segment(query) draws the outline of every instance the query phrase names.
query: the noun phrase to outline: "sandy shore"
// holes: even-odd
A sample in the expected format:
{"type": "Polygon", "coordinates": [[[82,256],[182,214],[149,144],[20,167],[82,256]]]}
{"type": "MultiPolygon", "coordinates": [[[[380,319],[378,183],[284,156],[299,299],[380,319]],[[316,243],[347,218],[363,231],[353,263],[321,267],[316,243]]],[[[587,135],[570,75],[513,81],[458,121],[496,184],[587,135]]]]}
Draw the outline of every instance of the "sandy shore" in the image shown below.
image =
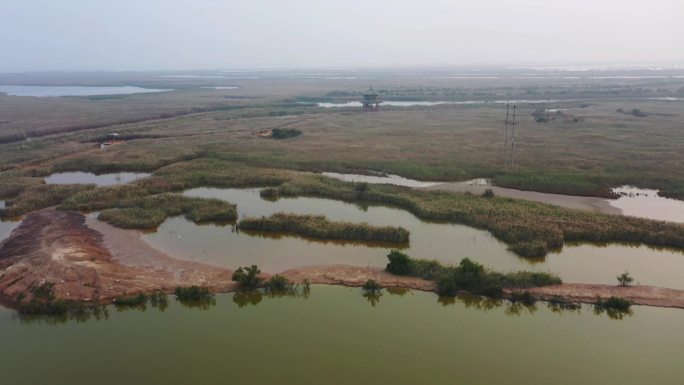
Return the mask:
{"type": "Polygon", "coordinates": [[[481,194],[487,189],[492,189],[496,196],[499,196],[532,201],[574,209],[580,209],[609,214],[623,214],[620,209],[610,205],[610,200],[605,198],[563,195],[559,194],[553,194],[519,190],[494,186],[471,185],[466,182],[450,182],[424,188],[428,190],[435,190],[453,192],[469,192],[475,194],[481,194]]]}
{"type": "MultiPolygon", "coordinates": [[[[109,304],[116,297],[160,290],[169,293],[179,286],[203,285],[215,292],[230,292],[237,288],[231,280],[232,270],[191,261],[179,260],[151,247],[141,239],[137,231],[120,229],[76,212],[47,209],[27,215],[23,222],[0,246],[0,301],[9,306],[14,305],[22,293],[30,298],[30,287],[45,282],[54,282],[55,298],[109,304]]],[[[620,297],[628,299],[638,305],[684,308],[684,290],[679,290],[646,286],[625,287],[587,284],[563,284],[552,286],[527,289],[544,300],[558,295],[577,302],[593,303],[597,298],[620,297]]],[[[307,280],[312,283],[360,287],[369,279],[373,279],[383,286],[429,291],[436,290],[433,282],[413,277],[394,276],[380,268],[343,265],[325,265],[287,270],[279,273],[298,284],[307,280]]]]}

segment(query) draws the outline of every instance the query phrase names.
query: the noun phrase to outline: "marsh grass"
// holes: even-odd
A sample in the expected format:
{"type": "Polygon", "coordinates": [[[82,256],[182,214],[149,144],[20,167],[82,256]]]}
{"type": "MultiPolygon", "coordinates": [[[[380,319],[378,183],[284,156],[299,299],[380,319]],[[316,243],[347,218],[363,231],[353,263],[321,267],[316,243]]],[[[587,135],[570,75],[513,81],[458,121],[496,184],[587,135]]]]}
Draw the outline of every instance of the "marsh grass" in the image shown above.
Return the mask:
{"type": "Polygon", "coordinates": [[[544,255],[551,249],[561,248],[565,242],[627,242],[682,249],[684,245],[684,225],[680,224],[623,216],[603,214],[563,208],[534,202],[497,197],[488,198],[467,194],[419,190],[387,185],[370,185],[363,191],[358,191],[353,183],[347,183],[316,175],[309,175],[296,178],[268,192],[270,196],[316,196],[354,202],[361,202],[391,205],[406,209],[421,219],[460,223],[490,231],[494,236],[508,244],[512,251],[524,256],[536,257],[544,255]]]}
{"type": "Polygon", "coordinates": [[[391,243],[407,243],[409,239],[409,232],[403,228],[391,226],[378,227],[364,223],[360,224],[345,222],[333,222],[320,215],[300,215],[284,213],[276,213],[269,217],[253,218],[244,218],[239,223],[240,229],[292,233],[309,237],[324,239],[331,239],[386,242],[391,243]]]}
{"type": "Polygon", "coordinates": [[[217,199],[211,199],[188,197],[177,194],[166,193],[120,202],[121,208],[108,209],[101,212],[98,218],[115,226],[123,228],[148,229],[156,228],[168,217],[181,215],[196,223],[201,223],[215,221],[234,221],[237,217],[236,205],[217,199]]]}

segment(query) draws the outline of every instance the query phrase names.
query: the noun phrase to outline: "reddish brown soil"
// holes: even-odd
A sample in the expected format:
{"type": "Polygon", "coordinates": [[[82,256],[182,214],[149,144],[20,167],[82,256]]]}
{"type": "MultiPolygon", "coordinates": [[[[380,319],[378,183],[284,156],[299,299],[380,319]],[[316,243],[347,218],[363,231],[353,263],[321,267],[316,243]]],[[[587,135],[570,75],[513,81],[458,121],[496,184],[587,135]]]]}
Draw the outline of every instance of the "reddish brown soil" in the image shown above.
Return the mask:
{"type": "MultiPolygon", "coordinates": [[[[191,261],[178,260],[147,245],[136,231],[120,229],[91,218],[87,219],[80,213],[47,209],[27,215],[22,223],[0,247],[0,302],[12,306],[22,292],[30,299],[30,287],[46,282],[53,282],[56,298],[101,303],[108,303],[115,297],[159,290],[169,292],[179,286],[200,285],[208,287],[215,292],[226,292],[236,290],[231,280],[231,270],[191,261]]],[[[557,295],[574,301],[592,303],[598,298],[614,296],[628,299],[640,305],[684,308],[684,290],[678,290],[645,286],[622,287],[605,285],[577,284],[564,284],[553,286],[527,289],[545,300],[557,295]]],[[[314,284],[329,284],[360,287],[369,279],[373,279],[383,286],[432,291],[436,288],[432,282],[412,277],[394,276],[378,268],[332,265],[328,266],[314,266],[284,271],[280,274],[297,283],[307,280],[314,284]]]]}

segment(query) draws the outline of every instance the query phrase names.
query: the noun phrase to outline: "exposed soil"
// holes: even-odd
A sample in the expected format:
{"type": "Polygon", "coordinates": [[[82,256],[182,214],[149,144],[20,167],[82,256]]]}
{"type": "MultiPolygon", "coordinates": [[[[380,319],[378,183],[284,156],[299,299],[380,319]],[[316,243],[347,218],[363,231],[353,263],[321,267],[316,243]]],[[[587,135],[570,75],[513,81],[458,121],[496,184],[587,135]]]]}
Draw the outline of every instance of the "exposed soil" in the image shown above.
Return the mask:
{"type": "MultiPolygon", "coordinates": [[[[231,290],[230,270],[188,261],[179,261],[149,247],[136,237],[136,233],[114,228],[101,232],[86,225],[86,219],[81,213],[48,209],[27,215],[21,224],[0,246],[0,299],[11,306],[22,292],[30,300],[30,287],[46,282],[53,282],[55,298],[103,303],[119,296],[158,290],[170,291],[177,286],[204,285],[218,291],[231,290]]],[[[107,225],[99,222],[97,228],[103,229],[107,225]]]]}
{"type": "MultiPolygon", "coordinates": [[[[208,287],[215,292],[228,292],[236,289],[231,280],[231,270],[196,262],[179,260],[151,247],[142,240],[137,231],[120,229],[76,212],[47,209],[27,215],[22,223],[0,246],[0,302],[10,306],[15,305],[21,292],[30,300],[30,287],[52,281],[56,298],[107,304],[116,297],[159,290],[170,292],[178,286],[200,285],[208,287]]],[[[586,284],[563,284],[527,290],[543,299],[559,296],[578,302],[593,303],[597,298],[620,297],[628,299],[639,305],[684,308],[684,290],[679,290],[646,286],[632,286],[626,287],[586,284]]],[[[344,265],[327,265],[287,270],[280,274],[297,283],[307,280],[314,284],[329,284],[359,287],[372,278],[384,287],[397,287],[428,291],[435,290],[435,283],[418,278],[392,275],[377,267],[360,267],[344,265]]]]}

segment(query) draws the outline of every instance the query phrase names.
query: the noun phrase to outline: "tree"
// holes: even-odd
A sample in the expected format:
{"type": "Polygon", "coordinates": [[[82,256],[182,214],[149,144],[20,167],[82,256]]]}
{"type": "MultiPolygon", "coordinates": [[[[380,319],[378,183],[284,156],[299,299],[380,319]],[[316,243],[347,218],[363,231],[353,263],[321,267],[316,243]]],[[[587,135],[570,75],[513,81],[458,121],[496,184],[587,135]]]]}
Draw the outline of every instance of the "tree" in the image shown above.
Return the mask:
{"type": "Polygon", "coordinates": [[[628,271],[626,271],[620,275],[616,276],[620,286],[629,286],[634,280],[634,279],[630,274],[628,271]]]}
{"type": "Polygon", "coordinates": [[[255,289],[261,282],[261,278],[257,277],[261,273],[260,269],[255,265],[253,265],[249,267],[240,267],[233,273],[232,278],[233,281],[237,282],[238,286],[243,289],[255,289]]]}
{"type": "Polygon", "coordinates": [[[411,261],[409,256],[401,252],[396,250],[392,250],[388,255],[389,262],[386,266],[386,271],[392,274],[399,275],[409,275],[411,272],[411,261]]]}

